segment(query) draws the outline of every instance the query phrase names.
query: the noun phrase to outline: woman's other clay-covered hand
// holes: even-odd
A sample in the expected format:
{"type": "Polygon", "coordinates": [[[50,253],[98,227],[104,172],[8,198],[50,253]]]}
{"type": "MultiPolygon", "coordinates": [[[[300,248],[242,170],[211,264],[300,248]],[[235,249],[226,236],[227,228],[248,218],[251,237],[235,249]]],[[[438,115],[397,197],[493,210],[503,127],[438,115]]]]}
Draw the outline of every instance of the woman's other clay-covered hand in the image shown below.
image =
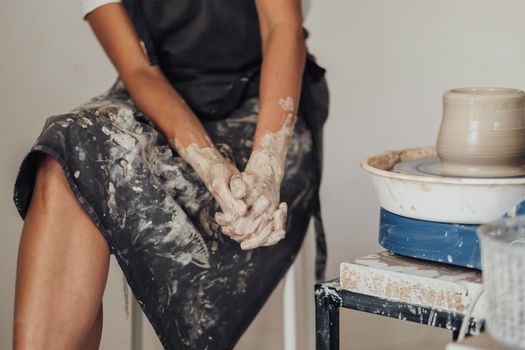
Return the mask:
{"type": "Polygon", "coordinates": [[[246,195],[243,199],[248,206],[248,213],[244,216],[234,216],[223,213],[219,213],[215,216],[217,221],[222,227],[223,233],[240,243],[242,249],[252,249],[262,246],[267,246],[275,244],[279,241],[284,238],[287,214],[287,206],[284,202],[279,204],[280,180],[275,176],[271,176],[267,173],[263,174],[255,169],[259,169],[261,159],[257,159],[259,155],[253,154],[245,170],[241,175],[246,187],[246,195]]]}
{"type": "Polygon", "coordinates": [[[288,113],[283,125],[277,132],[268,133],[263,136],[259,146],[252,153],[245,170],[241,175],[245,185],[246,193],[244,200],[248,207],[248,213],[242,217],[221,213],[216,214],[216,220],[222,227],[223,233],[240,242],[242,249],[251,249],[261,246],[273,245],[284,238],[287,214],[287,203],[280,203],[280,187],[284,172],[287,147],[295,124],[296,118],[292,113],[288,113]]]}

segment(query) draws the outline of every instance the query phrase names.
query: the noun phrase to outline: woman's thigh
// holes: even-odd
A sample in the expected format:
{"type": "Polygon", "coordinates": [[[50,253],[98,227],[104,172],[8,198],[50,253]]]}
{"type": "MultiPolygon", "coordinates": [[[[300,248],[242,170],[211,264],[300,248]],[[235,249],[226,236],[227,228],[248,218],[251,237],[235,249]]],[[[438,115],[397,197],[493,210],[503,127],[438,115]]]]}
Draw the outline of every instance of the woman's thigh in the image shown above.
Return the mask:
{"type": "Polygon", "coordinates": [[[97,316],[105,286],[109,264],[109,251],[107,243],[75,197],[66,180],[61,166],[51,157],[40,157],[38,164],[35,185],[30,204],[23,228],[19,248],[17,272],[14,340],[18,347],[30,343],[37,347],[76,348],[89,332],[97,316]],[[83,315],[82,319],[77,318],[79,312],[83,315]]]}

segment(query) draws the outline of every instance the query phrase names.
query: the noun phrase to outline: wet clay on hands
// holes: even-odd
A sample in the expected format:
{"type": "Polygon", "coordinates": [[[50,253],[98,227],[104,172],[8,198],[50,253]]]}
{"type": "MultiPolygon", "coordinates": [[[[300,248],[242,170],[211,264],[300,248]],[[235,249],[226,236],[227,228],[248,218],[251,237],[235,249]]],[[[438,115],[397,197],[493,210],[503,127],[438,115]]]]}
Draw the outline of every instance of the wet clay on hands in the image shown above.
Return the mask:
{"type": "MultiPolygon", "coordinates": [[[[247,206],[242,199],[246,194],[246,188],[238,170],[233,164],[223,157],[221,153],[213,146],[205,147],[199,147],[196,143],[191,143],[185,148],[177,138],[169,140],[170,145],[175,148],[181,157],[190,165],[203,181],[206,187],[214,197],[223,211],[229,215],[244,216],[247,211],[247,206]]],[[[210,139],[206,137],[209,144],[213,145],[210,139]]]]}
{"type": "Polygon", "coordinates": [[[285,162],[289,141],[293,133],[296,117],[293,113],[294,108],[292,98],[280,99],[279,105],[286,113],[282,127],[275,132],[265,133],[261,138],[259,146],[253,150],[245,170],[241,175],[246,187],[246,195],[243,199],[248,206],[248,213],[242,217],[230,215],[226,213],[217,213],[216,220],[221,225],[224,234],[241,243],[241,249],[252,249],[262,246],[272,245],[284,238],[286,231],[287,203],[279,203],[281,182],[284,175],[285,162]]]}

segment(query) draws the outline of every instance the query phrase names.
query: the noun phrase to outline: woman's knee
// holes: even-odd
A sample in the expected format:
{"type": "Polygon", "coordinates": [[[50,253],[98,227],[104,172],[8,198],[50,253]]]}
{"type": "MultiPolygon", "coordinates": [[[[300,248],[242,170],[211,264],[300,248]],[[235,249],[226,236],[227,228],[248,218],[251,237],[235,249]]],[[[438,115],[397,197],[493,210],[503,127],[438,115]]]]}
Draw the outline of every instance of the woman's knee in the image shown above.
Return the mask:
{"type": "Polygon", "coordinates": [[[40,154],[38,162],[35,183],[35,187],[33,193],[33,197],[37,197],[35,199],[40,201],[48,206],[52,203],[63,203],[71,193],[63,168],[55,158],[46,154],[40,154]]]}

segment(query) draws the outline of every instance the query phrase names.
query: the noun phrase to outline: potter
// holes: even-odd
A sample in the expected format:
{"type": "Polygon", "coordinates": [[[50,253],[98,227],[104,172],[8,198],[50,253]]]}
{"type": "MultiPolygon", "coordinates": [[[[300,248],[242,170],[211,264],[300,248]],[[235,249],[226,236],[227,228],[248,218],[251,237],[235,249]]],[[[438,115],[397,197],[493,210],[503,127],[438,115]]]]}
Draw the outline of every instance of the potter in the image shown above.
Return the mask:
{"type": "Polygon", "coordinates": [[[437,142],[437,153],[442,163],[442,174],[449,176],[482,177],[498,177],[517,176],[525,174],[525,93],[521,90],[506,88],[457,88],[446,91],[443,95],[443,116],[437,142]]]}
{"type": "MultiPolygon", "coordinates": [[[[141,346],[140,316],[150,323],[148,345],[168,350],[233,349],[293,263],[304,242],[312,218],[316,237],[315,280],[324,280],[326,249],[320,199],[323,124],[328,117],[329,93],[323,67],[317,65],[305,42],[309,32],[304,26],[301,0],[212,1],[200,0],[83,0],[83,15],[93,32],[114,71],[114,83],[74,109],[47,116],[36,141],[21,161],[12,199],[21,218],[26,220],[22,229],[15,293],[13,347],[18,349],[29,344],[36,349],[98,349],[102,327],[102,300],[112,254],[123,274],[126,301],[135,300],[132,347],[141,346]]],[[[50,7],[49,15],[57,15],[56,8],[50,7]]],[[[70,86],[85,86],[83,80],[70,86]]],[[[20,101],[29,100],[21,93],[20,101]]],[[[45,117],[40,113],[32,119],[45,117]]]]}

